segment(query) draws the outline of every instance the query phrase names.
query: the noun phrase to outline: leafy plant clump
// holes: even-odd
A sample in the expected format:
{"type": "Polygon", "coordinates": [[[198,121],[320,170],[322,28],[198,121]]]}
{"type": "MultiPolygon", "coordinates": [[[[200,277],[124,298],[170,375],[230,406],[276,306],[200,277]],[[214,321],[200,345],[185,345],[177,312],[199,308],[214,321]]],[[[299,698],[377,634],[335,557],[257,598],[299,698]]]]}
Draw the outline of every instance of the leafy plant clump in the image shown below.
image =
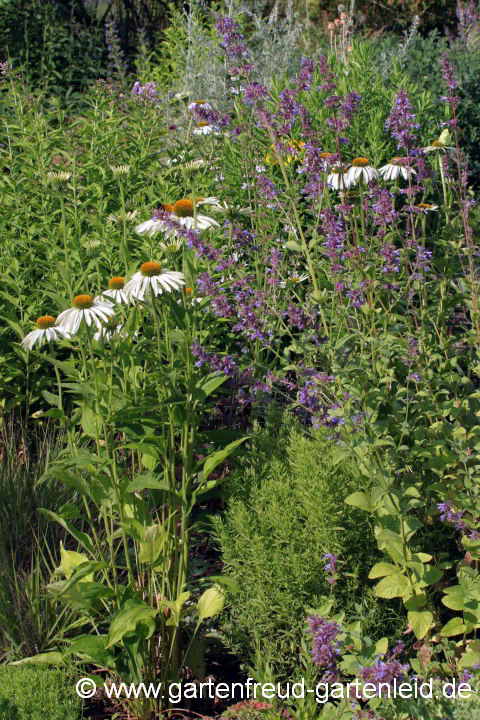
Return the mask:
{"type": "Polygon", "coordinates": [[[0,666],[0,720],[79,720],[83,716],[82,709],[82,701],[78,696],[75,690],[75,675],[63,669],[50,669],[43,667],[22,667],[0,666]]]}
{"type": "MultiPolygon", "coordinates": [[[[325,570],[327,553],[340,557],[338,589],[340,606],[353,609],[355,604],[364,601],[363,612],[370,617],[367,629],[375,635],[386,616],[383,609],[366,590],[367,576],[371,566],[380,556],[375,547],[370,522],[357,509],[347,506],[344,501],[348,494],[359,487],[358,479],[349,461],[335,466],[335,447],[328,438],[328,432],[320,429],[309,434],[287,415],[282,419],[281,415],[268,421],[266,427],[257,430],[253,447],[253,459],[243,463],[243,467],[233,475],[227,491],[228,507],[224,517],[214,517],[213,524],[226,570],[236,581],[236,591],[229,594],[229,620],[225,627],[229,643],[245,660],[255,655],[256,648],[260,648],[262,656],[280,675],[290,677],[303,627],[305,607],[318,608],[331,593],[328,574],[325,570]]],[[[390,617],[391,635],[401,624],[403,619],[390,617]]]]}

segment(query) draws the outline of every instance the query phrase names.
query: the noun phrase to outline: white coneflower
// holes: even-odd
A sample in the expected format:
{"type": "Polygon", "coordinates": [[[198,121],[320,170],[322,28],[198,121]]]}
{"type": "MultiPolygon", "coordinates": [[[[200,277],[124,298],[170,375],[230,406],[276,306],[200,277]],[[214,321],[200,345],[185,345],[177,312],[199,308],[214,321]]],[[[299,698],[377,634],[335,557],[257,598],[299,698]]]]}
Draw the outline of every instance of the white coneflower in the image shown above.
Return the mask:
{"type": "Polygon", "coordinates": [[[126,212],[124,216],[122,213],[116,214],[110,214],[107,216],[107,220],[116,224],[121,225],[125,222],[133,221],[139,213],[138,209],[132,211],[126,212]]]}
{"type": "Polygon", "coordinates": [[[31,332],[22,340],[21,344],[26,350],[31,350],[36,343],[40,347],[46,342],[52,342],[56,340],[59,335],[62,338],[69,338],[69,333],[62,327],[57,325],[54,317],[48,315],[39,317],[36,321],[36,329],[31,332]]]}
{"type": "Polygon", "coordinates": [[[356,158],[352,161],[351,166],[347,173],[347,182],[349,186],[357,184],[361,180],[367,184],[373,179],[379,177],[378,171],[374,167],[369,165],[369,159],[361,157],[363,158],[356,158]]]}
{"type": "Polygon", "coordinates": [[[327,178],[327,184],[331,186],[336,190],[347,190],[350,184],[348,180],[347,173],[345,173],[345,167],[340,164],[335,164],[331,169],[331,171],[327,178]]]}
{"type": "Polygon", "coordinates": [[[95,298],[95,302],[103,302],[111,304],[110,298],[114,300],[114,302],[121,304],[128,304],[129,300],[124,291],[125,283],[124,277],[115,276],[109,279],[108,284],[108,289],[95,298]]]}
{"type": "Polygon", "coordinates": [[[157,262],[145,262],[140,267],[140,269],[125,286],[124,290],[127,297],[143,300],[146,293],[152,292],[155,297],[164,292],[162,291],[171,292],[172,290],[179,290],[185,283],[184,277],[183,273],[162,268],[161,264],[157,262]]]}
{"type": "MultiPolygon", "coordinates": [[[[184,287],[183,291],[187,302],[193,303],[197,303],[197,304],[202,302],[203,298],[196,297],[193,292],[193,288],[191,287],[184,287]]],[[[181,304],[182,300],[179,300],[178,303],[181,304]]]]}
{"type": "Polygon", "coordinates": [[[294,275],[290,277],[285,281],[280,281],[279,284],[280,287],[284,288],[290,283],[297,284],[306,281],[309,277],[308,273],[300,276],[294,275]]]}
{"type": "MultiPolygon", "coordinates": [[[[216,130],[215,126],[214,126],[209,123],[205,121],[200,121],[197,125],[193,131],[193,135],[208,135],[212,133],[216,130]]],[[[217,132],[214,134],[218,134],[217,132]]]]}
{"type": "Polygon", "coordinates": [[[182,167],[188,170],[197,169],[205,165],[206,165],[206,161],[200,158],[188,162],[183,165],[182,167]]]}
{"type": "Polygon", "coordinates": [[[52,172],[54,171],[50,171],[46,173],[47,180],[53,184],[62,184],[67,182],[72,177],[72,173],[64,171],[52,172]]]}
{"type": "Polygon", "coordinates": [[[439,206],[434,204],[424,203],[419,203],[412,206],[426,213],[438,210],[439,206]]]}
{"type": "Polygon", "coordinates": [[[220,202],[217,204],[212,206],[212,210],[219,212],[229,219],[234,219],[239,216],[244,215],[250,215],[253,211],[251,207],[241,207],[241,205],[233,204],[229,205],[225,202],[220,202]]]}
{"type": "Polygon", "coordinates": [[[72,307],[60,313],[57,319],[57,325],[63,326],[68,333],[76,334],[84,320],[89,327],[94,323],[98,330],[102,327],[102,322],[106,322],[109,316],[114,314],[112,303],[99,301],[88,294],[82,294],[73,298],[72,307]]]}
{"type": "Polygon", "coordinates": [[[394,157],[384,166],[379,169],[379,175],[385,180],[395,180],[401,175],[406,180],[408,180],[409,176],[417,174],[415,170],[409,166],[402,165],[403,163],[410,159],[399,157],[394,157]]]}
{"type": "Polygon", "coordinates": [[[198,100],[194,101],[188,105],[188,109],[192,111],[195,109],[200,109],[211,110],[212,108],[210,104],[205,100],[201,99],[202,100],[198,100]]]}
{"type": "Polygon", "coordinates": [[[166,238],[168,242],[162,242],[158,243],[159,249],[166,253],[173,253],[177,252],[184,247],[184,241],[182,237],[173,236],[172,238],[166,238]]]}
{"type": "Polygon", "coordinates": [[[100,329],[94,334],[93,339],[97,341],[108,341],[115,335],[120,333],[123,327],[116,317],[113,315],[107,319],[106,323],[100,327],[100,329]]]}
{"type": "MultiPolygon", "coordinates": [[[[163,210],[172,214],[175,221],[180,225],[185,227],[189,230],[193,228],[194,223],[193,200],[188,199],[181,199],[172,204],[163,204],[163,210]]],[[[152,236],[159,231],[163,231],[167,237],[177,234],[175,228],[169,228],[164,221],[151,219],[137,226],[134,230],[139,234],[145,234],[152,236]]],[[[212,227],[220,227],[219,223],[215,220],[201,214],[197,214],[197,229],[202,230],[212,227]]],[[[196,198],[196,206],[207,204],[220,208],[219,201],[214,197],[203,198],[196,198]]]]}
{"type": "Polygon", "coordinates": [[[98,249],[103,243],[100,239],[90,239],[92,240],[87,240],[84,244],[84,248],[89,251],[94,251],[98,249]]]}
{"type": "Polygon", "coordinates": [[[128,174],[130,170],[130,166],[125,164],[121,165],[113,166],[109,166],[112,172],[115,177],[124,175],[128,175],[128,174]]]}

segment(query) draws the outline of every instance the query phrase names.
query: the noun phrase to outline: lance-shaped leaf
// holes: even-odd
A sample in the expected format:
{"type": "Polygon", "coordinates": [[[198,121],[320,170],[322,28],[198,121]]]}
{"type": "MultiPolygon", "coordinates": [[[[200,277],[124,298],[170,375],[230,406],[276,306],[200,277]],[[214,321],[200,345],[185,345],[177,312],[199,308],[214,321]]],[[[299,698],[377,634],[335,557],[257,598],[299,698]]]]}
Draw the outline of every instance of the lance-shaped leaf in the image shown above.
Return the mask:
{"type": "Polygon", "coordinates": [[[139,599],[129,599],[114,617],[110,625],[108,636],[108,641],[105,650],[120,642],[125,634],[134,631],[139,623],[147,621],[154,618],[158,612],[157,609],[151,607],[139,599]]]}

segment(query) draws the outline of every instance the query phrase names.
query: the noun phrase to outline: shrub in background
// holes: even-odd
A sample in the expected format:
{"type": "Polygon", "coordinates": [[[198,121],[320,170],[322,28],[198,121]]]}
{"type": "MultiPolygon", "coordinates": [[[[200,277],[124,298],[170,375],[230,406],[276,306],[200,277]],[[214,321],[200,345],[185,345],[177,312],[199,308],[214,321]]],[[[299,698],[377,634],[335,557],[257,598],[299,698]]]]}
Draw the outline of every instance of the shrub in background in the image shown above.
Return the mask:
{"type": "Polygon", "coordinates": [[[76,20],[73,13],[61,13],[58,6],[53,3],[40,0],[30,0],[26,3],[19,0],[10,0],[10,2],[0,4],[0,61],[10,60],[16,70],[21,69],[31,86],[54,94],[65,95],[81,95],[97,78],[105,75],[107,52],[103,37],[103,28],[95,24],[87,25],[76,20]]]}
{"type": "MultiPolygon", "coordinates": [[[[324,570],[326,553],[339,554],[339,577],[335,592],[341,599],[342,607],[351,607],[362,598],[372,612],[369,630],[373,631],[372,622],[378,623],[382,608],[369,599],[366,576],[378,553],[372,542],[370,526],[363,515],[344,504],[345,497],[358,485],[348,464],[333,467],[334,444],[328,439],[328,430],[315,430],[308,436],[292,417],[270,414],[267,426],[256,431],[253,458],[230,481],[227,488],[227,509],[224,516],[213,518],[214,531],[226,568],[236,581],[239,588],[230,595],[229,621],[223,626],[230,644],[243,659],[251,658],[259,646],[264,661],[271,664],[279,674],[290,674],[304,623],[305,607],[318,607],[331,588],[324,570]]],[[[392,617],[392,630],[399,626],[392,617]]]]}
{"type": "Polygon", "coordinates": [[[22,667],[0,666],[0,720],[79,720],[82,716],[82,701],[77,695],[75,689],[75,676],[66,670],[50,669],[39,667],[22,667]]]}

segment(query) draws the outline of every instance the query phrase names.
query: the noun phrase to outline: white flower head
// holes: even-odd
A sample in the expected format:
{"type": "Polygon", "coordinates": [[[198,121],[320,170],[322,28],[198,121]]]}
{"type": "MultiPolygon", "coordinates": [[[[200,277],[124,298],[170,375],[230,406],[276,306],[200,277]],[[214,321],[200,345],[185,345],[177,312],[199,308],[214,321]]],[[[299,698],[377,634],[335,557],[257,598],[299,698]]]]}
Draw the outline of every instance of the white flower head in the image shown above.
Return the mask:
{"type": "Polygon", "coordinates": [[[136,210],[126,212],[124,215],[122,213],[114,214],[109,214],[106,219],[110,222],[115,223],[119,225],[123,225],[123,222],[128,222],[134,220],[138,214],[138,209],[134,209],[136,210]]]}
{"type": "Polygon", "coordinates": [[[103,302],[112,305],[112,299],[115,303],[122,304],[128,304],[129,300],[124,291],[125,281],[124,277],[111,277],[108,282],[108,290],[103,291],[100,295],[95,298],[95,302],[103,302]]]}
{"type": "Polygon", "coordinates": [[[424,203],[419,203],[413,206],[414,207],[426,214],[426,213],[438,210],[439,206],[434,204],[424,203]]]}
{"type": "MultiPolygon", "coordinates": [[[[205,121],[200,121],[197,125],[193,131],[193,135],[208,135],[212,133],[216,130],[216,127],[205,121]]],[[[217,135],[220,133],[216,132],[214,133],[217,135]]]]}
{"type": "Polygon", "coordinates": [[[170,293],[173,290],[179,290],[185,283],[184,277],[183,273],[162,268],[161,264],[157,262],[145,262],[140,267],[140,271],[134,274],[132,278],[125,286],[124,291],[128,298],[137,299],[143,301],[146,294],[151,292],[156,297],[165,291],[170,293]]]}
{"type": "Polygon", "coordinates": [[[299,276],[294,274],[294,275],[290,277],[285,281],[280,281],[279,284],[280,287],[284,288],[290,283],[296,284],[304,282],[308,280],[309,276],[308,274],[304,274],[299,276]]]}
{"type": "Polygon", "coordinates": [[[194,101],[188,105],[188,109],[192,111],[196,109],[200,109],[211,110],[212,108],[210,104],[205,100],[201,99],[202,100],[198,100],[194,101]]]}
{"type": "Polygon", "coordinates": [[[57,325],[63,327],[70,334],[76,334],[84,321],[89,327],[93,324],[100,330],[103,322],[107,321],[109,316],[114,314],[113,304],[109,302],[108,303],[94,298],[86,293],[73,298],[72,307],[60,313],[57,319],[57,325]]]}
{"type": "Polygon", "coordinates": [[[355,158],[352,163],[347,173],[347,182],[349,186],[356,185],[360,180],[366,184],[367,184],[373,179],[379,177],[378,171],[372,166],[370,166],[368,158],[355,158]]]}
{"type": "MultiPolygon", "coordinates": [[[[172,218],[178,225],[183,226],[188,230],[193,229],[195,221],[193,207],[193,201],[187,198],[176,201],[174,204],[163,204],[163,210],[172,214],[172,218]]],[[[151,219],[137,226],[135,229],[138,234],[144,234],[152,236],[159,231],[164,231],[166,238],[176,234],[176,230],[167,226],[164,221],[151,219]]],[[[197,229],[202,230],[212,227],[220,227],[219,223],[212,218],[196,213],[197,229]]],[[[196,198],[195,206],[210,205],[216,208],[222,208],[217,198],[213,197],[201,198],[196,198]]]]}
{"type": "Polygon", "coordinates": [[[345,169],[343,165],[337,163],[333,167],[332,165],[331,171],[327,178],[327,184],[332,187],[336,190],[345,190],[349,188],[350,182],[349,184],[347,173],[344,172],[345,169]]]}
{"type": "Polygon", "coordinates": [[[399,157],[394,157],[384,166],[379,169],[379,175],[386,181],[397,179],[400,174],[407,181],[410,175],[416,175],[416,171],[408,165],[404,165],[403,163],[407,159],[399,157]]]}
{"type": "Polygon", "coordinates": [[[123,327],[114,314],[107,319],[107,320],[94,335],[93,339],[97,341],[101,341],[105,342],[111,340],[115,335],[119,335],[123,327]]]}
{"type": "Polygon", "coordinates": [[[47,315],[39,317],[36,321],[36,329],[31,332],[22,340],[21,344],[25,349],[30,350],[36,345],[40,347],[46,342],[51,343],[59,338],[69,338],[69,334],[63,327],[55,325],[55,318],[47,315]]]}

